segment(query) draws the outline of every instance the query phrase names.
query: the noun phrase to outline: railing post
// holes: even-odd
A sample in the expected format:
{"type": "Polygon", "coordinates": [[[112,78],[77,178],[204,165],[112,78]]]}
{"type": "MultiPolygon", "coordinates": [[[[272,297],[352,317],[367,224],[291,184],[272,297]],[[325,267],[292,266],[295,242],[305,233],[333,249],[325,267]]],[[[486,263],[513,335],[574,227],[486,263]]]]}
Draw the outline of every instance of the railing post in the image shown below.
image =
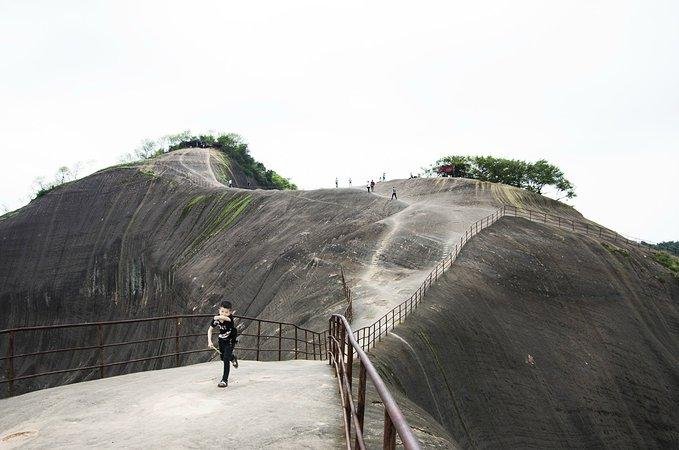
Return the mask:
{"type": "Polygon", "coordinates": [[[262,321],[258,320],[257,330],[256,343],[256,361],[260,361],[260,347],[261,327],[261,322],[262,321]]]}
{"type": "Polygon", "coordinates": [[[10,330],[7,352],[7,373],[9,396],[13,396],[14,392],[14,370],[13,361],[15,346],[15,332],[10,330]]]}
{"type": "MultiPolygon", "coordinates": [[[[357,395],[357,409],[356,413],[358,421],[358,425],[361,435],[363,434],[364,424],[365,403],[366,383],[366,370],[363,364],[359,361],[359,383],[357,395]]],[[[355,447],[356,449],[360,448],[358,437],[358,432],[355,443],[355,447]]]]}
{"type": "Polygon", "coordinates": [[[345,337],[347,353],[346,366],[346,374],[349,387],[348,395],[352,397],[352,384],[353,362],[353,348],[347,336],[348,332],[344,326],[342,327],[345,331],[345,337]]]}
{"type": "Polygon", "coordinates": [[[100,378],[104,379],[104,365],[103,342],[103,326],[101,323],[97,325],[98,344],[99,356],[99,364],[100,378]]]}
{"type": "Polygon", "coordinates": [[[395,450],[395,429],[388,412],[385,407],[384,416],[384,425],[383,450],[395,450]]]}
{"type": "Polygon", "coordinates": [[[294,355],[294,359],[297,360],[298,358],[298,328],[295,324],[294,340],[295,339],[294,355]]]}
{"type": "Polygon", "coordinates": [[[532,220],[532,210],[529,210],[529,220],[533,221],[532,220]]]}
{"type": "Polygon", "coordinates": [[[279,322],[279,326],[278,347],[278,361],[281,361],[282,359],[282,324],[283,323],[279,322]]]}
{"type": "MultiPolygon", "coordinates": [[[[327,337],[329,341],[330,340],[332,335],[333,329],[333,318],[331,317],[328,322],[328,333],[327,337]]],[[[332,358],[329,354],[328,357],[328,362],[332,367],[332,358]]],[[[334,374],[334,369],[333,372],[334,374]]]]}
{"type": "MultiPolygon", "coordinates": [[[[303,358],[307,360],[309,359],[308,344],[308,332],[306,328],[304,332],[305,346],[305,358],[303,358]]],[[[314,353],[314,360],[316,359],[314,353]]]]}
{"type": "Polygon", "coordinates": [[[175,364],[178,368],[180,364],[179,345],[180,326],[179,317],[175,317],[175,364]]]}

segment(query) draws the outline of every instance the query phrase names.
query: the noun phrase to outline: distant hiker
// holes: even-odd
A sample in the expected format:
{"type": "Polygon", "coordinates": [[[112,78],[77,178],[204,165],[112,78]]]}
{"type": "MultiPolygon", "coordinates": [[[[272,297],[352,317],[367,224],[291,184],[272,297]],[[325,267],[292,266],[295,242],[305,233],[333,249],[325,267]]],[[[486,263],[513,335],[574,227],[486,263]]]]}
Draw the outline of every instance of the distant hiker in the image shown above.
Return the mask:
{"type": "Polygon", "coordinates": [[[370,193],[371,191],[371,186],[369,182],[368,182],[366,186],[368,192],[370,193]]]}
{"type": "Polygon", "coordinates": [[[230,178],[228,181],[228,187],[232,187],[232,181],[230,178]]]}
{"type": "Polygon", "coordinates": [[[352,185],[352,180],[353,179],[349,178],[348,181],[349,186],[351,187],[352,185]]]}
{"type": "Polygon", "coordinates": [[[336,178],[335,181],[335,187],[338,188],[338,178],[336,178]]]}
{"type": "Polygon", "coordinates": [[[392,193],[391,197],[392,201],[393,199],[397,199],[397,196],[395,187],[392,187],[392,193]]]}
{"type": "Polygon", "coordinates": [[[247,184],[247,188],[250,189],[251,187],[251,183],[248,179],[247,184]]]}
{"type": "Polygon", "coordinates": [[[218,311],[218,315],[214,317],[209,327],[207,336],[208,340],[208,348],[218,351],[224,364],[222,380],[219,382],[218,387],[224,388],[228,386],[228,379],[230,371],[230,364],[232,363],[234,368],[238,368],[238,360],[235,354],[233,354],[234,347],[237,341],[237,330],[232,313],[232,304],[227,301],[222,301],[218,311]],[[219,332],[218,337],[218,349],[213,345],[212,338],[212,334],[213,328],[218,328],[219,332]]]}
{"type": "Polygon", "coordinates": [[[370,185],[371,191],[374,192],[375,183],[374,180],[371,180],[370,185]]]}
{"type": "Polygon", "coordinates": [[[382,181],[386,181],[386,172],[383,172],[382,179],[382,181]]]}

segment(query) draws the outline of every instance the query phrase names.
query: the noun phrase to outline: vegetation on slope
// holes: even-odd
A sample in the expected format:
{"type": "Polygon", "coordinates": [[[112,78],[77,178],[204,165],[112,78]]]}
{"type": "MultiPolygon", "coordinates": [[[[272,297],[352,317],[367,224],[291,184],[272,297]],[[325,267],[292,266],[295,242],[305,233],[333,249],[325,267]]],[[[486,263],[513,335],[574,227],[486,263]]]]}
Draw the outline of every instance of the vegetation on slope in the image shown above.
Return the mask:
{"type": "Polygon", "coordinates": [[[529,190],[540,194],[545,186],[551,186],[564,193],[566,198],[572,198],[576,196],[573,184],[566,179],[562,170],[544,160],[540,160],[534,163],[520,160],[493,157],[489,156],[472,156],[450,155],[439,159],[426,171],[430,174],[441,174],[445,177],[449,175],[470,178],[485,181],[505,184],[529,190]],[[443,166],[449,166],[453,171],[447,174],[439,169],[443,166]]]}
{"type": "Polygon", "coordinates": [[[650,246],[654,248],[678,255],[679,255],[679,241],[666,241],[655,244],[646,243],[642,241],[642,243],[650,246]]]}
{"type": "Polygon", "coordinates": [[[39,177],[34,180],[34,187],[33,198],[39,198],[57,188],[77,179],[79,170],[79,164],[71,168],[64,166],[59,168],[51,180],[47,180],[43,177],[39,177]]]}
{"type": "Polygon", "coordinates": [[[659,252],[655,252],[652,257],[659,263],[665,267],[673,273],[675,277],[679,278],[679,258],[666,252],[663,251],[659,252]]]}
{"type": "Polygon", "coordinates": [[[161,155],[176,150],[187,148],[214,148],[221,152],[240,165],[245,175],[251,177],[262,187],[271,189],[292,190],[297,189],[296,185],[273,170],[268,170],[263,163],[257,161],[250,155],[248,145],[242,137],[233,133],[194,135],[187,131],[178,134],[166,136],[154,141],[147,140],[132,154],[125,155],[125,163],[135,159],[141,160],[161,155]]]}

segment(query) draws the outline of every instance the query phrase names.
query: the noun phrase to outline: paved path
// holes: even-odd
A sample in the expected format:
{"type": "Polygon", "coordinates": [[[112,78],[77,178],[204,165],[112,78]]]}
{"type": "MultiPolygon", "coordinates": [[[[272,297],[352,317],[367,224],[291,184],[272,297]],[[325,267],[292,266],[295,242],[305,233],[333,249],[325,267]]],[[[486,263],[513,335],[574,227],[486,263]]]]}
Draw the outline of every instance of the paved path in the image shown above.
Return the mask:
{"type": "Polygon", "coordinates": [[[232,369],[230,386],[225,389],[217,388],[222,362],[214,362],[172,369],[138,373],[43,390],[0,401],[0,448],[80,448],[84,447],[167,448],[339,448],[343,446],[342,416],[336,382],[327,363],[311,361],[256,362],[242,361],[239,369],[232,369]]]}

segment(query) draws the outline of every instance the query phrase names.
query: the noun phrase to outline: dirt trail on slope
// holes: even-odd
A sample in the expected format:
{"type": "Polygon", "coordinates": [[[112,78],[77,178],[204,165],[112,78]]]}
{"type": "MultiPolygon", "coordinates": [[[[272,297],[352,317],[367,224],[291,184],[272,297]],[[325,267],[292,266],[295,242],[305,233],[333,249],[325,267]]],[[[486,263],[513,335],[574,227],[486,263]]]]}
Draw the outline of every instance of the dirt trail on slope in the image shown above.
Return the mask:
{"type": "Polygon", "coordinates": [[[492,191],[469,180],[439,179],[429,180],[401,180],[379,183],[376,187],[375,194],[384,198],[384,202],[403,202],[407,207],[377,223],[382,227],[369,261],[356,274],[353,280],[354,306],[354,327],[359,328],[370,324],[386,312],[406,299],[414,292],[437,262],[454,247],[469,226],[476,221],[494,212],[501,204],[492,197],[492,191]],[[390,200],[392,186],[397,187],[398,200],[390,200]],[[470,193],[476,197],[476,201],[468,202],[470,193]]]}
{"type": "Polygon", "coordinates": [[[533,208],[566,216],[581,217],[577,211],[563,204],[539,195],[509,186],[458,178],[392,180],[376,184],[375,194],[383,198],[385,203],[398,202],[407,205],[404,209],[378,222],[381,227],[369,261],[355,272],[351,281],[354,295],[354,329],[369,325],[388,311],[409,297],[417,289],[437,263],[446,255],[450,253],[468,228],[475,222],[493,213],[504,204],[533,208]],[[398,200],[391,200],[392,188],[396,188],[398,200]]]}
{"type": "Polygon", "coordinates": [[[204,149],[197,149],[191,148],[178,150],[169,153],[158,159],[151,160],[145,167],[160,176],[165,175],[172,175],[176,177],[187,181],[195,185],[206,188],[224,188],[225,186],[217,180],[210,161],[213,151],[207,151],[204,149]]]}

